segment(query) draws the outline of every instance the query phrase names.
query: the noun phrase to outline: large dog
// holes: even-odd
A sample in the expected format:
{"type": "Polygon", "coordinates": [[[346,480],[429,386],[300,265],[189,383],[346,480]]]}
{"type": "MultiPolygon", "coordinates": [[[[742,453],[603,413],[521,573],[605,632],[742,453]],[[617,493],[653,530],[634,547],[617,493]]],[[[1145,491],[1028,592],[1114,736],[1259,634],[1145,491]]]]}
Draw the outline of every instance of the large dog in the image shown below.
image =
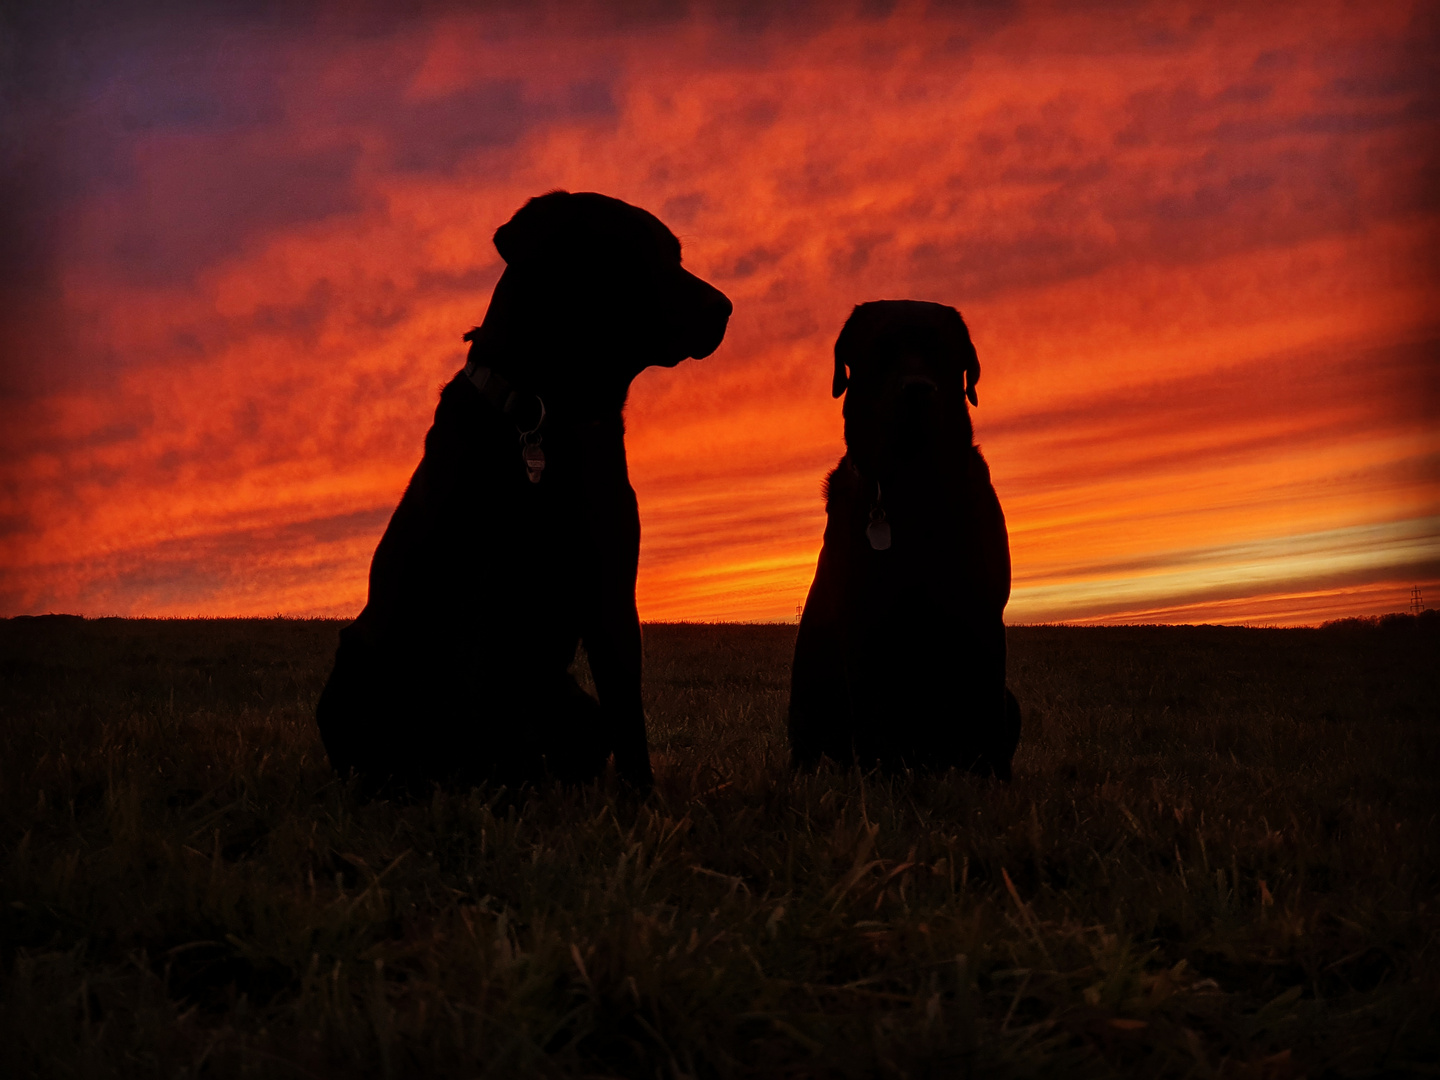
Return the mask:
{"type": "Polygon", "coordinates": [[[795,765],[811,766],[823,756],[868,767],[964,768],[1008,779],[1020,729],[1019,707],[1005,685],[1006,644],[1002,613],[1009,597],[1011,568],[1003,513],[973,434],[966,401],[977,403],[978,358],[960,313],[948,306],[912,301],[879,301],[856,306],[835,344],[833,396],[845,395],[843,410],[846,453],[826,481],[827,525],[816,574],[802,615],[792,675],[788,730],[795,765]]]}
{"type": "Polygon", "coordinates": [[[360,773],[369,789],[415,790],[433,782],[494,782],[515,787],[547,778],[579,783],[601,774],[612,753],[618,774],[640,790],[652,781],[641,697],[641,639],[634,594],[640,534],[636,497],[628,479],[622,412],[630,384],[644,368],[712,354],[724,336],[732,305],[721,292],[682,268],[680,242],[658,219],[641,209],[599,194],[556,191],[530,200],[493,238],[506,265],[481,326],[464,335],[471,343],[466,367],[443,388],[423,456],[372,558],[367,606],[342,633],[334,669],[317,706],[318,723],[333,768],[360,773]],[[583,692],[568,670],[583,641],[599,700],[583,692]]]}

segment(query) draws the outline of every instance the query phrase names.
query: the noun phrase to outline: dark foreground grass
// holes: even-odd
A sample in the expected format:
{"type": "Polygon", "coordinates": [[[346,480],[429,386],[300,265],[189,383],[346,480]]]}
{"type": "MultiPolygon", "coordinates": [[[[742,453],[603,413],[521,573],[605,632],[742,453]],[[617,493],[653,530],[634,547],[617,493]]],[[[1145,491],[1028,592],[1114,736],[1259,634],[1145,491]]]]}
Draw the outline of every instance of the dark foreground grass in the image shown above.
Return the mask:
{"type": "Polygon", "coordinates": [[[414,805],[364,804],[328,773],[310,713],[330,662],[338,624],[300,621],[164,622],[16,620],[0,624],[0,946],[0,1075],[21,1076],[962,1076],[966,1075],[1349,1076],[1440,1073],[1437,943],[1437,637],[1412,623],[1328,630],[1014,629],[1011,676],[1027,718],[1014,782],[786,771],[783,726],[793,627],[652,626],[646,630],[648,707],[658,790],[641,806],[610,787],[542,793],[508,806],[492,792],[442,793],[414,805]]]}

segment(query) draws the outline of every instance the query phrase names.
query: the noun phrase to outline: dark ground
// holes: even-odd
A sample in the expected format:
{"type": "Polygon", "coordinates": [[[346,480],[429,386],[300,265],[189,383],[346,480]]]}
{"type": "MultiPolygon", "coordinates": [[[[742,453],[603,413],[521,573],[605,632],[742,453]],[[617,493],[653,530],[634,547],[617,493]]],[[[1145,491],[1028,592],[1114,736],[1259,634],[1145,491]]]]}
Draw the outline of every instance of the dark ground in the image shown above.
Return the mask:
{"type": "Polygon", "coordinates": [[[1011,678],[1027,723],[1012,784],[953,778],[787,773],[782,722],[794,627],[648,626],[646,693],[658,791],[638,807],[611,787],[538,795],[506,809],[491,793],[440,794],[414,805],[364,804],[328,773],[311,716],[340,624],[308,621],[85,621],[50,618],[0,622],[0,1076],[957,1076],[970,1075],[1325,1077],[1440,1075],[1440,863],[1436,849],[1440,635],[1412,620],[1317,630],[1017,628],[1011,631],[1011,678]]]}

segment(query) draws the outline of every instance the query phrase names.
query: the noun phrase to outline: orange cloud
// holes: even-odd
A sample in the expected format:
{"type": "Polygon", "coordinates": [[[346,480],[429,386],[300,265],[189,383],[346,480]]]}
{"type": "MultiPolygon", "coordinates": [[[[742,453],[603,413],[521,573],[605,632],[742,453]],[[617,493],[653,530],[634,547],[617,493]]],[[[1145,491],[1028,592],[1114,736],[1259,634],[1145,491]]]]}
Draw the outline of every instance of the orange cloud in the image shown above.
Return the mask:
{"type": "Polygon", "coordinates": [[[0,256],[7,325],[0,382],[0,613],[71,609],[93,614],[354,614],[363,602],[369,555],[416,461],[438,387],[463,361],[460,333],[479,320],[500,265],[488,236],[526,197],[554,187],[605,191],[658,212],[682,238],[688,265],[724,288],[737,307],[726,342],[715,356],[638,379],[628,410],[630,465],[642,508],[641,615],[653,619],[789,619],[807,590],[823,527],[819,482],[841,453],[839,405],[829,397],[830,344],[853,303],[905,296],[957,304],[969,320],[984,365],[975,423],[1008,515],[1016,574],[1011,621],[1298,621],[1403,608],[1412,584],[1440,588],[1435,292],[1435,20],[1424,5],[1239,10],[1190,17],[1162,4],[1094,14],[1026,5],[984,19],[902,3],[882,13],[810,11],[767,22],[711,9],[635,22],[624,7],[415,16],[361,28],[336,12],[306,24],[201,18],[162,27],[139,18],[96,28],[67,68],[77,45],[40,27],[14,87],[7,169],[24,216],[0,256]]]}

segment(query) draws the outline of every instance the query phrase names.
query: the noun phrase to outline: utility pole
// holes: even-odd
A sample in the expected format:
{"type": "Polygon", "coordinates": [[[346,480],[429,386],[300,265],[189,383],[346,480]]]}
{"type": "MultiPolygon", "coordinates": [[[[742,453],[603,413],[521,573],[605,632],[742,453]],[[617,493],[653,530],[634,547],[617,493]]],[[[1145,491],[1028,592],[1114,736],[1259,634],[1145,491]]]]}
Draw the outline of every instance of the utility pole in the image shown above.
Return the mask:
{"type": "Polygon", "coordinates": [[[1410,604],[1411,614],[1418,616],[1424,611],[1422,591],[1419,586],[1413,586],[1411,593],[1411,602],[1410,604]]]}

